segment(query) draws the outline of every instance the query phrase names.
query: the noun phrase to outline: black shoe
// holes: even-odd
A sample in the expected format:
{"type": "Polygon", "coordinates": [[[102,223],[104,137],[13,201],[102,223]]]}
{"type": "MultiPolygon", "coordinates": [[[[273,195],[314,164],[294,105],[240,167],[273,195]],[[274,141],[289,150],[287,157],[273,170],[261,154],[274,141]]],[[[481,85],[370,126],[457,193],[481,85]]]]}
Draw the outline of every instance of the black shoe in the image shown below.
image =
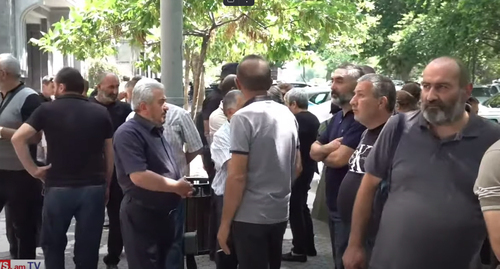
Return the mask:
{"type": "Polygon", "coordinates": [[[118,266],[116,265],[106,265],[106,269],[118,269],[118,266]]]}
{"type": "Polygon", "coordinates": [[[306,254],[307,254],[307,256],[313,257],[317,256],[317,252],[315,248],[310,249],[312,250],[308,250],[306,254]]]}
{"type": "Polygon", "coordinates": [[[297,262],[306,262],[307,260],[307,256],[303,254],[296,254],[292,252],[288,252],[290,253],[282,254],[282,261],[297,262]]]}

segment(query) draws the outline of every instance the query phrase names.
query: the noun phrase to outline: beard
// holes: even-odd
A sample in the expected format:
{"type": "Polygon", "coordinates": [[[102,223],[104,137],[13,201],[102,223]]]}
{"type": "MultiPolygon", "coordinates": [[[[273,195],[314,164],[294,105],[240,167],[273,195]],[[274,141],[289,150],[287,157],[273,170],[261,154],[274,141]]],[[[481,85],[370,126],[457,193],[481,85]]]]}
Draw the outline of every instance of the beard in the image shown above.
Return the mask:
{"type": "Polygon", "coordinates": [[[351,99],[354,97],[354,93],[350,93],[338,94],[337,93],[332,91],[332,94],[331,99],[333,104],[339,107],[343,106],[350,103],[351,99]]]}
{"type": "Polygon", "coordinates": [[[422,112],[425,119],[431,124],[439,126],[452,124],[456,122],[462,118],[464,113],[465,107],[465,103],[460,96],[456,100],[451,102],[452,103],[447,104],[440,100],[437,100],[430,103],[428,102],[422,102],[421,107],[422,112]]]}
{"type": "Polygon", "coordinates": [[[105,102],[108,103],[112,103],[116,102],[118,95],[116,94],[107,94],[101,91],[98,92],[99,98],[100,100],[105,102]]]}

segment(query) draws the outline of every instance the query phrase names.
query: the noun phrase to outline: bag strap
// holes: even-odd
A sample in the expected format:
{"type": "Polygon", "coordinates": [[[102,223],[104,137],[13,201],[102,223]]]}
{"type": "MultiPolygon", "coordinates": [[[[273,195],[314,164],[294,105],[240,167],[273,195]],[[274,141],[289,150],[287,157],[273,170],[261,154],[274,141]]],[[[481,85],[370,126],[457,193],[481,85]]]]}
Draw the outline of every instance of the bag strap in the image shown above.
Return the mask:
{"type": "Polygon", "coordinates": [[[5,100],[0,108],[0,116],[3,111],[8,105],[10,102],[15,96],[15,95],[23,89],[26,87],[24,86],[26,85],[22,84],[20,86],[9,94],[8,93],[6,97],[10,97],[9,98],[5,100]]]}
{"type": "Polygon", "coordinates": [[[400,114],[394,115],[399,118],[398,119],[397,125],[393,135],[392,144],[389,152],[389,156],[390,164],[387,178],[386,180],[388,184],[386,185],[390,186],[390,180],[391,182],[393,163],[396,151],[398,147],[402,136],[404,132],[406,120],[406,115],[402,113],[398,113],[400,114]]]}

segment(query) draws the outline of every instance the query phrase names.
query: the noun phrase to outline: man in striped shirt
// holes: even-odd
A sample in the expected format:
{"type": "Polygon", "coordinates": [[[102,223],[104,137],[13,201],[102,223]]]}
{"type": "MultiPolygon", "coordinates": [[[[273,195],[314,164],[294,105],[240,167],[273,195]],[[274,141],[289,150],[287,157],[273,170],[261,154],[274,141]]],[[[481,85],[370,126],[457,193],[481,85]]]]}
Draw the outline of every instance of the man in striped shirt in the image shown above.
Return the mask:
{"type": "MultiPolygon", "coordinates": [[[[230,90],[225,96],[222,102],[223,106],[223,111],[228,120],[214,133],[212,145],[211,146],[211,155],[215,165],[216,173],[212,185],[214,191],[215,197],[217,228],[218,229],[222,215],[223,199],[227,174],[227,164],[231,157],[230,148],[230,126],[229,122],[232,116],[242,105],[244,100],[241,91],[237,90],[230,90]]],[[[216,258],[217,269],[236,269],[238,264],[233,250],[230,255],[225,255],[223,251],[218,251],[215,260],[216,258]]]]}

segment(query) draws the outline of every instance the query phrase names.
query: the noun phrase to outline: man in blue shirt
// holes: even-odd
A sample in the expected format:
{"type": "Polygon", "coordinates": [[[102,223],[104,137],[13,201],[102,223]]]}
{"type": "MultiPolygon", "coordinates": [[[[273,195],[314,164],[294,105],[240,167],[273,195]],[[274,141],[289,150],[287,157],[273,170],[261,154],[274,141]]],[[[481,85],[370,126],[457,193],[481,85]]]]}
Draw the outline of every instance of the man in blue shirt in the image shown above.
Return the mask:
{"type": "Polygon", "coordinates": [[[342,108],[334,115],[327,128],[316,142],[312,144],[310,154],[312,159],[319,162],[322,161],[327,166],[325,178],[326,188],[326,198],[329,211],[329,224],[332,246],[334,261],[337,269],[343,269],[342,260],[342,256],[347,246],[349,234],[349,227],[343,224],[338,213],[336,202],[339,189],[342,181],[348,170],[348,163],[349,159],[358,145],[360,141],[361,136],[365,129],[363,125],[355,121],[351,106],[349,103],[354,95],[354,90],[357,84],[357,79],[364,74],[361,68],[352,64],[343,64],[336,69],[332,76],[332,103],[342,108]]]}
{"type": "Polygon", "coordinates": [[[124,196],[121,206],[120,216],[124,246],[127,254],[128,267],[140,269],[145,268],[166,268],[166,258],[173,241],[175,229],[174,217],[172,213],[176,210],[182,197],[190,196],[193,190],[192,185],[186,181],[175,161],[172,149],[163,136],[163,127],[168,109],[163,84],[151,79],[143,79],[133,88],[132,99],[132,107],[136,113],[133,118],[121,125],[116,132],[114,137],[115,161],[118,182],[123,190],[124,196]]]}

